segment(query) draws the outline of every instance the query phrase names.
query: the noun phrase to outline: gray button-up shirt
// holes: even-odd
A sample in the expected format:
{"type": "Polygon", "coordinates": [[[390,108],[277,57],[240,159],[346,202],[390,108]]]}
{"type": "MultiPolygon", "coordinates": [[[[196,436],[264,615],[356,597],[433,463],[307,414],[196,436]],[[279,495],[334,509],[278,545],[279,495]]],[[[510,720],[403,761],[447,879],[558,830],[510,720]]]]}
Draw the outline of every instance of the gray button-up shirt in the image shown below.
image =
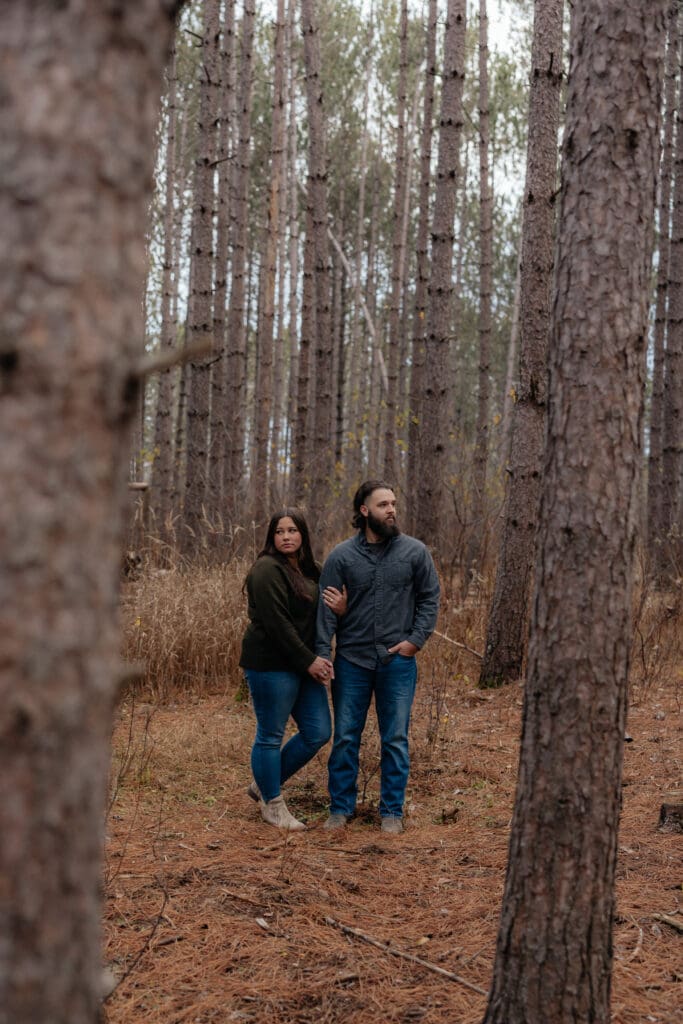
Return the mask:
{"type": "Polygon", "coordinates": [[[386,664],[394,657],[387,649],[402,640],[408,640],[420,649],[436,626],[440,591],[438,577],[431,557],[423,542],[403,534],[379,544],[369,544],[362,530],[355,536],[336,546],[325,562],[320,581],[321,592],[326,586],[347,587],[348,607],[345,615],[339,619],[320,599],[318,608],[316,652],[323,657],[330,657],[332,635],[336,634],[336,651],[348,660],[362,667],[375,668],[378,662],[386,664]]]}

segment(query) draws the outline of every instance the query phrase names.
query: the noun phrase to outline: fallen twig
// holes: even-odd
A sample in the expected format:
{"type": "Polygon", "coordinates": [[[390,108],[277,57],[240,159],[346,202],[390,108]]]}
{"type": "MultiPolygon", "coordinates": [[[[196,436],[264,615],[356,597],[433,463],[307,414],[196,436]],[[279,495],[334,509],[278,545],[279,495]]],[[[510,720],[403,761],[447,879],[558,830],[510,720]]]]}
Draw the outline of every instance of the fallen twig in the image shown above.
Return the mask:
{"type": "Polygon", "coordinates": [[[394,948],[377,940],[357,929],[343,924],[330,917],[325,917],[325,922],[346,934],[353,936],[362,940],[389,954],[408,960],[448,979],[456,982],[481,995],[487,995],[486,991],[462,978],[454,973],[429,962],[419,957],[394,948]]]}
{"type": "Polygon", "coordinates": [[[653,913],[651,916],[656,920],[663,922],[679,932],[683,933],[683,921],[679,921],[668,915],[653,913]]]}
{"type": "Polygon", "coordinates": [[[481,660],[483,660],[483,655],[475,650],[466,645],[456,641],[448,637],[444,634],[434,629],[434,635],[435,635],[455,646],[466,651],[481,660]]]}

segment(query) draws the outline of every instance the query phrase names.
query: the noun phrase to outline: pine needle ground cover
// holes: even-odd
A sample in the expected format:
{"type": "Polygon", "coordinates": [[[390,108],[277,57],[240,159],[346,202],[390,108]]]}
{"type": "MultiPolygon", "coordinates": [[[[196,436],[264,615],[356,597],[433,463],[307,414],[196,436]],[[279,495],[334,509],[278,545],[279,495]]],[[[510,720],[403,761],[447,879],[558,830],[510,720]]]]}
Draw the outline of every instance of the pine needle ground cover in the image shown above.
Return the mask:
{"type": "MultiPolygon", "coordinates": [[[[474,1024],[482,1019],[494,954],[516,774],[522,699],[521,684],[485,693],[472,688],[477,671],[471,655],[434,638],[423,657],[413,725],[413,763],[407,801],[407,829],[401,837],[382,836],[377,815],[379,746],[371,719],[364,739],[360,781],[362,801],[357,818],[341,833],[321,829],[326,816],[325,750],[284,790],[291,809],[310,826],[306,832],[287,836],[261,822],[256,806],[245,794],[254,724],[249,703],[239,699],[238,680],[232,673],[223,693],[177,695],[163,704],[128,695],[120,706],[114,736],[105,879],[104,955],[115,985],[103,1012],[109,1024],[205,1022],[434,1022],[474,1024]]],[[[680,664],[633,686],[624,769],[624,805],[619,848],[612,1011],[615,1024],[683,1022],[681,834],[658,827],[660,805],[681,787],[680,664]]],[[[443,629],[477,647],[479,625],[453,617],[443,629]]]]}

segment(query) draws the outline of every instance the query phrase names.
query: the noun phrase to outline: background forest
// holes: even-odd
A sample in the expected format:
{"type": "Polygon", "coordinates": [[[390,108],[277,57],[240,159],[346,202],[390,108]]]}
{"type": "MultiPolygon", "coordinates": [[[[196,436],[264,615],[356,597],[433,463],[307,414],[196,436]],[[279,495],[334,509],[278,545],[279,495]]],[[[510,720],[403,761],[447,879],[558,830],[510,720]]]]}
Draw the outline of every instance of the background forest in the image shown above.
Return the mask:
{"type": "Polygon", "coordinates": [[[160,128],[146,305],[147,351],[206,345],[204,353],[151,379],[143,399],[131,477],[150,482],[148,534],[156,539],[155,558],[171,545],[190,557],[242,551],[274,507],[293,501],[313,512],[317,539],[326,542],[346,532],[350,496],[361,479],[375,475],[395,481],[404,524],[460,569],[469,540],[482,538],[500,506],[516,376],[520,202],[525,158],[531,9],[528,3],[494,3],[490,23],[460,9],[444,53],[445,4],[326,0],[315,5],[199,0],[186,6],[178,30],[160,128]],[[429,298],[446,288],[445,308],[435,325],[429,298]],[[438,209],[439,180],[449,183],[451,211],[438,209]],[[448,239],[447,265],[434,255],[440,236],[448,239]],[[431,502],[427,497],[437,475],[441,486],[431,502]]]}

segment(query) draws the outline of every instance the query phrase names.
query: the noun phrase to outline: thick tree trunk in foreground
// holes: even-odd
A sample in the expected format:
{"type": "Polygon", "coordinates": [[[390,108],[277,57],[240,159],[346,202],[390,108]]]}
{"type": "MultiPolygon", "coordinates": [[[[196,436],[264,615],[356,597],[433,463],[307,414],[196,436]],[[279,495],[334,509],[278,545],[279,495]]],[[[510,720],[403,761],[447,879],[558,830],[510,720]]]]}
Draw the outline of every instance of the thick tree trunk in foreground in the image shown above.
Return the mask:
{"type": "Polygon", "coordinates": [[[520,341],[519,386],[512,414],[512,431],[508,483],[499,556],[479,686],[494,686],[520,678],[528,636],[529,604],[534,565],[546,413],[547,350],[551,316],[551,292],[554,255],[555,202],[562,57],[563,0],[536,0],[532,48],[526,176],[523,204],[522,247],[520,278],[520,341]]]}
{"type": "Polygon", "coordinates": [[[609,1021],[614,892],[630,638],[632,568],[637,526],[648,301],[664,50],[666,0],[576,0],[574,7],[553,322],[550,349],[548,444],[541,498],[539,559],[524,712],[520,767],[506,883],[487,1024],[569,1024],[609,1021]]]}
{"type": "Polygon", "coordinates": [[[145,267],[144,230],[151,192],[154,138],[162,76],[177,4],[160,0],[39,5],[12,0],[0,7],[0,137],[2,246],[0,250],[0,456],[0,629],[2,634],[0,756],[0,936],[0,1023],[8,1024],[96,1024],[100,995],[100,871],[112,705],[117,683],[118,641],[116,615],[130,421],[136,410],[139,384],[135,369],[143,334],[140,310],[145,267]]]}

